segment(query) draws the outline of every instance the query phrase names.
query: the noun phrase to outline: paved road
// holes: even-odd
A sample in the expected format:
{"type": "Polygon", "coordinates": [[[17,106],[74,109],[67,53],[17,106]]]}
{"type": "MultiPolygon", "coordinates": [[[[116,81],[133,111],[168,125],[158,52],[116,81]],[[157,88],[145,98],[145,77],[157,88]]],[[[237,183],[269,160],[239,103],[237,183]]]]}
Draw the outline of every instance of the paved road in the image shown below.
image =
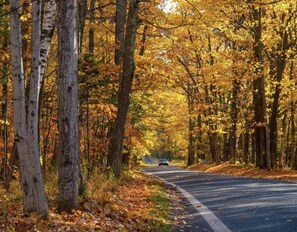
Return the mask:
{"type": "Polygon", "coordinates": [[[225,232],[229,231],[240,232],[244,232],[248,231],[255,232],[292,232],[297,231],[297,184],[272,180],[256,179],[226,176],[203,173],[183,170],[176,167],[159,167],[143,168],[146,172],[161,178],[166,181],[175,185],[177,189],[185,194],[185,204],[187,204],[187,209],[188,217],[184,220],[188,223],[175,231],[184,231],[188,232],[197,231],[206,231],[225,232]]]}

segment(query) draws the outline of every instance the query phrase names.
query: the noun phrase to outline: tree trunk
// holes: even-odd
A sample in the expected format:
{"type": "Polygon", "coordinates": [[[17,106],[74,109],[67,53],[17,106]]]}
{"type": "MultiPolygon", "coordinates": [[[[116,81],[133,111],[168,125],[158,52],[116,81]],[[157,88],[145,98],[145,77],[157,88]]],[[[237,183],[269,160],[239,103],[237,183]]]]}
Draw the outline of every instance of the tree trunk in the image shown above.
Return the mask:
{"type": "Polygon", "coordinates": [[[287,112],[285,112],[284,118],[282,120],[282,133],[280,147],[280,151],[279,166],[281,170],[283,170],[285,165],[285,143],[287,131],[287,112]]]}
{"type": "MultiPolygon", "coordinates": [[[[79,49],[78,50],[80,55],[83,43],[83,38],[85,26],[85,24],[87,13],[87,8],[88,0],[78,0],[78,4],[79,18],[79,33],[78,37],[79,43],[78,41],[79,47],[79,49]]],[[[90,6],[90,11],[92,11],[94,7],[92,9],[90,6]]]]}
{"type": "Polygon", "coordinates": [[[189,119],[189,130],[188,134],[189,132],[188,138],[189,136],[188,141],[189,139],[188,144],[189,142],[188,147],[188,159],[187,166],[189,166],[193,164],[194,164],[194,135],[193,137],[194,130],[193,132],[194,128],[194,124],[192,116],[190,114],[189,119]]]}
{"type": "MultiPolygon", "coordinates": [[[[3,85],[3,91],[2,89],[3,96],[5,99],[2,105],[2,115],[4,120],[3,137],[4,154],[3,163],[3,170],[2,174],[4,182],[5,184],[8,170],[8,129],[7,125],[8,113],[8,92],[7,83],[6,83],[4,84],[3,85]]],[[[4,72],[2,72],[6,75],[7,70],[4,67],[4,72]]],[[[8,189],[9,188],[5,189],[8,190],[8,189]]],[[[0,169],[2,172],[1,168],[0,169]]]]}
{"type": "Polygon", "coordinates": [[[28,133],[28,146],[31,165],[31,169],[33,177],[33,194],[37,197],[34,199],[38,202],[34,202],[37,212],[46,213],[48,212],[48,208],[47,203],[45,197],[43,180],[41,167],[40,163],[39,140],[38,118],[39,114],[39,99],[41,86],[40,65],[41,34],[41,0],[37,0],[32,3],[33,10],[32,21],[32,38],[34,38],[32,41],[32,51],[31,72],[28,101],[27,127],[28,133]]]}
{"type": "Polygon", "coordinates": [[[236,142],[237,136],[236,138],[237,133],[238,107],[238,94],[240,86],[239,87],[240,82],[239,81],[235,79],[232,84],[233,84],[232,95],[231,110],[230,115],[231,113],[231,123],[232,123],[230,132],[229,149],[230,158],[233,159],[233,162],[236,162],[236,142]]]}
{"type": "Polygon", "coordinates": [[[273,81],[274,79],[277,83],[275,87],[275,91],[273,97],[273,102],[271,111],[271,115],[269,119],[270,133],[270,146],[271,162],[272,168],[276,166],[277,154],[277,139],[278,135],[277,131],[277,120],[279,112],[279,103],[281,92],[281,85],[280,83],[283,78],[284,70],[285,72],[286,62],[286,52],[288,48],[288,36],[287,32],[283,32],[285,33],[280,33],[280,37],[282,37],[282,43],[281,43],[277,46],[278,48],[276,52],[276,54],[272,54],[272,57],[270,61],[270,74],[273,81]]]}
{"type": "Polygon", "coordinates": [[[217,147],[217,132],[213,131],[209,133],[210,148],[210,152],[212,160],[213,161],[216,163],[220,163],[218,162],[220,161],[217,147]]]}
{"type": "Polygon", "coordinates": [[[254,30],[254,46],[253,46],[255,62],[256,62],[255,67],[254,66],[256,76],[253,82],[253,100],[254,108],[255,116],[254,114],[255,128],[255,142],[256,162],[256,166],[262,168],[266,168],[270,169],[271,164],[267,162],[269,158],[269,149],[267,149],[268,138],[266,120],[266,108],[265,87],[265,83],[263,69],[263,55],[262,32],[262,11],[261,7],[257,9],[255,8],[252,9],[252,15],[255,23],[254,30]]]}
{"type": "Polygon", "coordinates": [[[202,141],[202,133],[203,135],[202,128],[202,116],[199,112],[197,119],[198,129],[198,139],[197,152],[198,150],[197,158],[203,160],[205,159],[205,151],[203,150],[202,141]]]}
{"type": "Polygon", "coordinates": [[[291,120],[290,119],[291,123],[290,140],[290,150],[289,148],[290,154],[290,162],[289,166],[292,167],[294,167],[294,163],[296,154],[295,151],[296,153],[296,140],[295,135],[296,131],[295,124],[295,116],[293,112],[292,114],[293,109],[292,111],[293,106],[292,108],[292,102],[291,104],[291,118],[290,116],[291,120]]]}
{"type": "Polygon", "coordinates": [[[277,135],[278,137],[277,128],[277,121],[279,109],[279,100],[281,92],[281,89],[280,82],[283,76],[283,74],[285,67],[285,62],[286,61],[282,60],[277,62],[277,78],[276,78],[278,83],[276,86],[275,93],[274,91],[273,101],[270,119],[269,118],[270,138],[270,144],[271,164],[272,168],[276,166],[277,154],[277,135]]]}
{"type": "Polygon", "coordinates": [[[251,160],[252,164],[256,164],[256,150],[255,139],[255,135],[256,134],[252,133],[251,138],[252,152],[252,158],[251,160]]]}
{"type": "Polygon", "coordinates": [[[44,76],[48,59],[48,55],[49,53],[50,47],[54,33],[55,26],[56,22],[56,4],[55,0],[46,0],[44,4],[43,14],[42,27],[41,35],[40,56],[40,78],[43,86],[43,84],[44,76]]]}
{"type": "MultiPolygon", "coordinates": [[[[296,93],[293,91],[291,93],[291,98],[293,99],[291,103],[291,110],[290,108],[291,114],[291,128],[292,126],[291,133],[291,165],[294,170],[297,170],[297,156],[296,154],[297,150],[296,145],[296,132],[295,119],[296,101],[294,100],[294,96],[292,96],[296,93]]],[[[295,67],[295,62],[293,61],[291,61],[290,68],[290,80],[294,80],[295,77],[294,73],[295,67]]],[[[295,84],[296,86],[296,82],[295,80],[295,84]]]]}
{"type": "Polygon", "coordinates": [[[187,86],[187,93],[188,111],[189,115],[188,122],[188,158],[187,165],[189,166],[193,164],[194,164],[195,153],[194,152],[194,123],[193,110],[193,106],[194,100],[192,94],[193,91],[190,81],[188,81],[187,86]]]}
{"type": "Polygon", "coordinates": [[[90,20],[91,26],[89,30],[89,54],[92,55],[93,55],[95,46],[95,34],[94,25],[91,25],[95,23],[95,10],[94,12],[95,4],[95,0],[91,0],[90,5],[90,20]]]}
{"type": "MultiPolygon", "coordinates": [[[[126,17],[127,5],[127,1],[123,0],[117,0],[116,3],[116,15],[115,36],[115,43],[116,47],[115,48],[115,52],[114,63],[117,65],[122,65],[123,54],[125,39],[125,35],[126,17]]],[[[112,166],[114,155],[110,152],[108,152],[107,157],[107,166],[110,167],[112,166]]],[[[108,135],[109,136],[111,142],[114,132],[114,128],[116,127],[115,123],[111,123],[111,124],[108,135]]],[[[121,79],[122,71],[122,69],[119,75],[121,79]]],[[[111,143],[109,146],[112,147],[111,143]]]]}
{"type": "MultiPolygon", "coordinates": [[[[9,69],[8,60],[4,60],[2,64],[3,67],[2,72],[2,78],[0,78],[4,81],[2,85],[2,91],[3,101],[1,105],[1,117],[4,121],[3,126],[3,135],[2,133],[3,139],[3,146],[4,156],[2,160],[3,167],[0,167],[0,172],[2,171],[0,174],[0,180],[2,175],[4,182],[4,186],[5,186],[8,169],[8,117],[8,83],[9,69]]],[[[6,33],[3,39],[2,52],[4,53],[8,53],[9,51],[9,37],[6,33]]],[[[8,32],[8,26],[6,26],[4,30],[8,32]]],[[[1,163],[1,158],[0,161],[1,163]]]]}
{"type": "MultiPolygon", "coordinates": [[[[47,64],[50,47],[54,33],[56,18],[56,4],[55,0],[49,0],[44,2],[43,6],[42,23],[41,34],[40,57],[40,77],[41,89],[39,94],[40,96],[39,107],[39,111],[38,113],[40,118],[41,111],[42,105],[43,91],[45,75],[45,72],[47,64]]],[[[45,177],[46,173],[46,151],[48,143],[48,137],[47,135],[44,139],[42,156],[43,174],[45,177]]],[[[38,131],[39,129],[40,120],[38,122],[38,131]]]]}
{"type": "Polygon", "coordinates": [[[244,137],[243,141],[244,139],[243,150],[243,162],[246,164],[250,163],[249,162],[249,146],[250,142],[249,144],[250,136],[249,131],[245,131],[244,133],[244,137]]]}
{"type": "MultiPolygon", "coordinates": [[[[116,65],[120,65],[123,57],[124,44],[125,42],[124,40],[125,36],[124,34],[126,22],[126,15],[127,1],[125,0],[116,0],[116,19],[115,38],[115,42],[116,46],[115,53],[115,57],[114,61],[116,65]]],[[[134,4],[136,3],[131,2],[134,4]]]]}
{"type": "Polygon", "coordinates": [[[224,141],[223,150],[223,159],[224,161],[228,161],[229,159],[229,146],[228,135],[225,133],[223,136],[224,141]]]}
{"type": "Polygon", "coordinates": [[[25,213],[36,212],[42,217],[46,217],[48,212],[48,208],[45,196],[43,181],[39,157],[37,122],[38,112],[38,89],[40,73],[39,65],[40,59],[40,11],[41,1],[34,1],[32,4],[33,9],[32,22],[32,37],[35,38],[32,43],[32,61],[29,102],[28,118],[26,114],[25,93],[24,72],[22,58],[22,42],[21,27],[19,15],[19,1],[15,0],[10,0],[11,9],[10,18],[11,34],[10,32],[11,52],[11,59],[12,65],[14,92],[13,90],[14,106],[14,118],[15,140],[20,161],[21,182],[23,193],[23,204],[25,213]]]}
{"type": "Polygon", "coordinates": [[[138,0],[131,0],[129,8],[128,19],[126,30],[125,43],[123,54],[123,69],[120,82],[118,109],[114,127],[110,143],[109,150],[109,156],[112,157],[112,167],[115,177],[119,178],[121,174],[122,162],[122,150],[124,138],[125,130],[125,126],[128,109],[129,105],[130,95],[134,74],[135,67],[134,60],[135,45],[136,33],[138,22],[138,18],[139,4],[138,0]]]}
{"type": "Polygon", "coordinates": [[[78,198],[79,194],[80,178],[79,135],[78,106],[78,80],[77,82],[78,69],[77,65],[78,59],[77,34],[77,26],[76,22],[77,10],[77,0],[61,0],[57,2],[58,22],[58,110],[59,116],[58,120],[59,134],[59,143],[58,168],[59,172],[58,181],[58,210],[69,212],[79,206],[78,198]]]}

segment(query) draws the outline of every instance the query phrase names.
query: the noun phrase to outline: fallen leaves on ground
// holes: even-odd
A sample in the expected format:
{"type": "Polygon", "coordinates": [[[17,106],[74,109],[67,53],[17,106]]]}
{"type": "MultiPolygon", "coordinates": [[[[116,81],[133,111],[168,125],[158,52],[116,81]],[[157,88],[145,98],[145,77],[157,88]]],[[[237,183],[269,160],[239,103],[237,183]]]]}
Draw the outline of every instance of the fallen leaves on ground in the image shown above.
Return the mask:
{"type": "Polygon", "coordinates": [[[289,170],[280,170],[278,169],[268,170],[256,168],[255,166],[250,165],[246,165],[228,164],[224,163],[224,164],[215,165],[207,164],[196,164],[188,168],[191,170],[201,171],[210,173],[219,174],[248,177],[255,178],[260,178],[273,179],[287,181],[297,182],[297,171],[289,170]]]}
{"type": "Polygon", "coordinates": [[[24,217],[22,210],[22,204],[21,193],[17,181],[14,182],[9,193],[8,193],[0,187],[0,231],[90,231],[127,231],[131,232],[136,231],[152,231],[152,227],[161,226],[170,222],[163,218],[151,213],[158,205],[152,200],[156,190],[150,182],[151,180],[144,176],[138,173],[133,175],[130,180],[122,181],[112,193],[112,197],[109,197],[108,203],[104,204],[100,201],[89,198],[81,200],[80,205],[80,209],[75,211],[71,214],[62,213],[62,214],[57,213],[56,209],[51,206],[55,204],[50,201],[50,209],[48,220],[39,220],[37,215],[30,215],[30,217],[24,217]]]}

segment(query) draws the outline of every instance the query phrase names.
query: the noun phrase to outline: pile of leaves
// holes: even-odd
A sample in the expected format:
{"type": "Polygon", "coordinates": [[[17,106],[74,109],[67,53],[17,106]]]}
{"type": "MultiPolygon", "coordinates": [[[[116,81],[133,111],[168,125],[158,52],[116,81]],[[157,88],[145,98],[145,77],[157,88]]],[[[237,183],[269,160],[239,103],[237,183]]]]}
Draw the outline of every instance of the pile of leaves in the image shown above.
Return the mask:
{"type": "Polygon", "coordinates": [[[89,191],[88,196],[80,200],[80,209],[73,211],[72,214],[63,213],[59,214],[55,207],[54,192],[51,188],[47,188],[47,193],[49,201],[50,209],[48,220],[40,220],[37,215],[31,215],[27,218],[22,211],[22,201],[21,192],[17,181],[12,183],[11,191],[7,192],[0,187],[0,231],[130,231],[170,231],[171,225],[170,217],[168,213],[170,209],[167,193],[162,186],[162,184],[154,180],[148,179],[140,173],[135,173],[127,178],[125,178],[119,182],[107,180],[103,177],[98,176],[91,179],[88,183],[89,191]]]}
{"type": "Polygon", "coordinates": [[[191,170],[201,171],[211,173],[228,175],[239,176],[255,178],[263,178],[280,180],[284,181],[288,181],[297,182],[297,171],[291,170],[287,170],[275,169],[271,170],[261,169],[258,168],[253,165],[249,165],[233,164],[226,163],[217,165],[211,164],[196,164],[188,168],[191,170]]]}

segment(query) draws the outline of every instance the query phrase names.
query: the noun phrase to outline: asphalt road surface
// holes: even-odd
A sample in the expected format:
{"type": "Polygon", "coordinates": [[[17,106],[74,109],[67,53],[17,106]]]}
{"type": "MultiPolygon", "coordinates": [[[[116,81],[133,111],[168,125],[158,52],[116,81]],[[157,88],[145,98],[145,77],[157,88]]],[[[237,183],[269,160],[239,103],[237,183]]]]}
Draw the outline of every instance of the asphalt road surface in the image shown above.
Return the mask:
{"type": "Polygon", "coordinates": [[[184,198],[183,202],[186,206],[187,215],[184,219],[186,224],[175,229],[175,231],[196,232],[210,231],[221,232],[244,232],[248,231],[255,232],[292,232],[297,231],[297,184],[293,183],[262,179],[256,179],[209,174],[205,173],[183,170],[177,167],[169,166],[164,166],[158,167],[153,167],[142,169],[149,174],[156,176],[174,187],[183,194],[184,198]]]}

